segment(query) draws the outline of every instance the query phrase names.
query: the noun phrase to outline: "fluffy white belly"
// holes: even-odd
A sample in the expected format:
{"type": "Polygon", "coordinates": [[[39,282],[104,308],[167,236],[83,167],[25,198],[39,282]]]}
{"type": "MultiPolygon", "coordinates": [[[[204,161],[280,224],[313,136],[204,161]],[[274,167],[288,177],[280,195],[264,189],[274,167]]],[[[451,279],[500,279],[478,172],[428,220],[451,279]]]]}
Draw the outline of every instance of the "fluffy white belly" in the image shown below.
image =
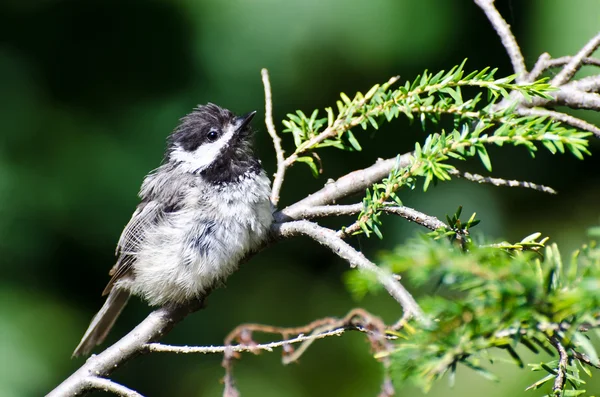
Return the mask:
{"type": "Polygon", "coordinates": [[[222,281],[236,269],[240,260],[265,239],[273,219],[271,205],[269,200],[270,188],[268,179],[262,173],[251,178],[247,178],[236,184],[214,189],[209,195],[196,191],[184,199],[184,205],[181,210],[166,215],[146,237],[136,256],[133,278],[124,281],[120,286],[130,289],[132,293],[143,297],[152,305],[163,305],[167,303],[182,303],[199,296],[222,281]]]}

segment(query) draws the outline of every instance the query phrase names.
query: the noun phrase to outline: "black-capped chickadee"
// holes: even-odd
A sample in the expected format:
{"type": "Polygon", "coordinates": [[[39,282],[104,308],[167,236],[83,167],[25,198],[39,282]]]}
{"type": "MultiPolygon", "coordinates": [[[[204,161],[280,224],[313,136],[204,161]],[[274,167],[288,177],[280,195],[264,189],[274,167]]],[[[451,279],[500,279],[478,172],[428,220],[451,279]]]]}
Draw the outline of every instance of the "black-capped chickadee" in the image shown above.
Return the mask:
{"type": "Polygon", "coordinates": [[[123,231],[117,246],[117,262],[109,273],[112,277],[103,293],[108,295],[106,302],[94,318],[73,355],[87,355],[98,344],[102,343],[131,294],[141,296],[152,305],[181,304],[201,296],[233,272],[244,255],[256,248],[265,240],[273,220],[269,180],[253,152],[250,124],[255,112],[237,118],[231,111],[209,104],[197,108],[182,119],[180,124],[169,137],[164,163],[144,179],[139,195],[141,202],[123,231]]]}

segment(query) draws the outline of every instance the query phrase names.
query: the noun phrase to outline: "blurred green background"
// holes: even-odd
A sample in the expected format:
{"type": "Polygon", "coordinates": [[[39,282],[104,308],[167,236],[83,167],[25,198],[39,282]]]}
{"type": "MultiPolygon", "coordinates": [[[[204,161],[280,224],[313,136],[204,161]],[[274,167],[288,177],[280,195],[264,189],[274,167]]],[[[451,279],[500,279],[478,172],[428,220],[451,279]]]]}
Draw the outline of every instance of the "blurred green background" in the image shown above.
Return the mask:
{"type": "MultiPolygon", "coordinates": [[[[510,64],[500,43],[481,11],[469,1],[349,0],[152,0],[4,0],[0,5],[0,247],[2,254],[0,285],[0,396],[42,396],[84,362],[69,358],[94,313],[100,308],[116,242],[137,203],[136,193],[145,174],[160,164],[166,136],[193,106],[211,101],[241,114],[256,109],[257,149],[268,172],[274,172],[274,156],[261,114],[264,108],[260,68],[270,68],[277,125],[287,112],[332,106],[341,91],[352,94],[398,74],[409,80],[424,70],[448,69],[469,57],[467,68],[500,67],[499,75],[511,74],[510,64]]],[[[246,321],[293,327],[327,315],[341,316],[358,304],[393,322],[399,315],[397,304],[384,294],[353,302],[340,279],[347,266],[324,249],[303,239],[283,243],[254,258],[208,299],[208,308],[186,319],[164,340],[177,344],[218,345],[232,328],[246,321]]],[[[515,240],[537,230],[561,244],[565,253],[585,240],[585,229],[598,223],[600,212],[599,144],[593,143],[596,156],[579,162],[571,156],[553,157],[542,152],[534,162],[523,150],[491,150],[495,176],[549,184],[560,192],[559,196],[451,181],[427,192],[401,192],[405,204],[442,218],[463,204],[467,216],[476,211],[483,222],[477,229],[491,237],[515,240]]],[[[234,370],[243,396],[376,396],[380,387],[381,371],[362,334],[316,342],[297,364],[282,367],[278,354],[244,355],[234,370]]],[[[530,67],[543,50],[557,57],[575,53],[600,28],[600,8],[597,0],[512,2],[497,1],[500,10],[512,26],[530,67]]],[[[137,359],[115,373],[114,378],[148,396],[216,396],[222,394],[220,356],[180,356],[155,354],[137,359]]],[[[292,168],[284,185],[282,205],[289,204],[320,187],[328,179],[410,149],[424,134],[400,119],[375,134],[359,133],[363,153],[341,153],[333,149],[321,151],[325,173],[316,181],[304,165],[292,168]]],[[[493,366],[503,381],[499,384],[486,381],[468,370],[460,370],[453,390],[442,380],[429,396],[474,396],[537,395],[522,390],[537,377],[511,365],[493,366]]],[[[391,248],[419,230],[400,219],[385,220],[385,241],[353,240],[373,258],[381,248],[391,248]]],[[[108,342],[125,334],[151,310],[145,304],[134,299],[117,323],[108,342]]],[[[403,387],[397,395],[421,395],[421,391],[403,387]]],[[[588,120],[600,125],[599,115],[584,114],[588,120]]],[[[483,172],[479,164],[467,164],[468,171],[483,172]]],[[[285,136],[285,147],[291,151],[291,137],[285,136]]],[[[600,390],[597,380],[588,390],[600,390]]]]}

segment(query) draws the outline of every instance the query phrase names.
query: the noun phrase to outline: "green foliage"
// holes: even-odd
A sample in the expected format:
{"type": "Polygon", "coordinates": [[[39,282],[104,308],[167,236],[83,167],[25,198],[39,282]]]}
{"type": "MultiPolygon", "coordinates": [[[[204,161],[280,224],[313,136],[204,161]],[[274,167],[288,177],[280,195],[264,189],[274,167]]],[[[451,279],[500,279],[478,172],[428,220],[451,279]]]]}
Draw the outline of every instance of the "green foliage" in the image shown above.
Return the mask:
{"type": "MultiPolygon", "coordinates": [[[[381,257],[382,266],[395,273],[406,273],[411,282],[424,288],[435,287],[435,294],[422,299],[420,303],[426,314],[436,320],[429,327],[412,323],[401,331],[393,349],[385,355],[391,359],[392,373],[398,382],[410,382],[428,391],[433,382],[447,373],[454,374],[458,364],[467,366],[486,378],[496,379],[484,366],[485,362],[493,363],[497,356],[492,353],[494,349],[506,352],[506,357],[520,367],[524,367],[523,360],[517,352],[517,347],[522,346],[535,353],[543,351],[556,356],[556,345],[563,346],[568,355],[568,360],[563,370],[566,378],[566,391],[555,391],[555,396],[572,396],[585,394],[585,382],[580,376],[580,369],[590,375],[588,367],[600,365],[597,353],[585,333],[591,328],[598,332],[600,299],[600,250],[594,241],[572,254],[569,264],[564,264],[556,244],[546,245],[547,239],[536,233],[516,243],[476,245],[467,237],[461,246],[454,244],[448,239],[432,238],[431,234],[416,238],[381,257]]],[[[532,370],[542,372],[544,376],[529,388],[536,389],[554,383],[559,373],[559,361],[554,359],[529,365],[532,370]]],[[[360,295],[376,287],[376,282],[367,279],[359,280],[362,276],[354,270],[348,278],[355,294],[360,295]]]]}
{"type": "Polygon", "coordinates": [[[288,119],[284,121],[285,131],[293,135],[296,148],[297,161],[306,162],[311,166],[314,176],[318,174],[315,164],[306,153],[324,147],[333,147],[344,150],[361,150],[361,146],[351,130],[357,127],[378,129],[383,122],[388,122],[402,115],[412,121],[417,119],[424,130],[437,126],[442,116],[446,115],[452,118],[454,127],[450,132],[444,130],[428,135],[423,144],[416,143],[412,159],[407,166],[394,168],[387,178],[367,191],[363,203],[363,209],[358,218],[360,229],[356,233],[375,234],[381,238],[380,219],[381,210],[390,200],[400,205],[400,201],[395,192],[402,187],[415,188],[418,177],[423,179],[423,189],[427,190],[432,182],[450,180],[455,167],[449,160],[462,160],[477,156],[488,171],[492,171],[492,162],[486,148],[489,144],[523,146],[533,157],[540,146],[554,154],[569,152],[581,160],[584,154],[589,154],[587,137],[592,134],[567,127],[556,121],[537,116],[519,117],[511,106],[498,109],[497,103],[499,99],[510,100],[511,92],[520,94],[529,100],[533,97],[548,98],[548,93],[555,89],[544,80],[523,84],[514,83],[514,76],[495,78],[496,69],[486,69],[465,74],[464,62],[447,72],[442,71],[434,75],[426,71],[415,79],[395,89],[390,88],[398,80],[394,77],[384,84],[373,86],[366,94],[358,93],[352,99],[342,93],[337,105],[337,113],[331,108],[324,109],[328,117],[319,118],[319,110],[314,110],[308,118],[301,110],[294,114],[288,114],[288,119]],[[471,87],[478,92],[468,99],[463,96],[462,87],[471,87]]]}

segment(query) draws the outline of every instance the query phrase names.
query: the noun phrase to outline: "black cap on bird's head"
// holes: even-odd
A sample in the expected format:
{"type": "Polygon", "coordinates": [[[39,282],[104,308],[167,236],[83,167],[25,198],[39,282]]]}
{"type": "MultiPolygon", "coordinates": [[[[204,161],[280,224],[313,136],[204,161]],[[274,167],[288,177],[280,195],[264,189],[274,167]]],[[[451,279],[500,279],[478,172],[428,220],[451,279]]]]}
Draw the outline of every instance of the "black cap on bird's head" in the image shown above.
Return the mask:
{"type": "Polygon", "coordinates": [[[178,164],[186,171],[206,176],[210,179],[216,179],[218,173],[223,173],[223,181],[227,182],[232,177],[238,176],[248,170],[254,170],[259,161],[253,156],[252,141],[252,131],[249,125],[256,112],[251,112],[239,117],[230,111],[210,103],[196,108],[192,112],[181,119],[181,123],[168,138],[167,161],[178,164]]]}

